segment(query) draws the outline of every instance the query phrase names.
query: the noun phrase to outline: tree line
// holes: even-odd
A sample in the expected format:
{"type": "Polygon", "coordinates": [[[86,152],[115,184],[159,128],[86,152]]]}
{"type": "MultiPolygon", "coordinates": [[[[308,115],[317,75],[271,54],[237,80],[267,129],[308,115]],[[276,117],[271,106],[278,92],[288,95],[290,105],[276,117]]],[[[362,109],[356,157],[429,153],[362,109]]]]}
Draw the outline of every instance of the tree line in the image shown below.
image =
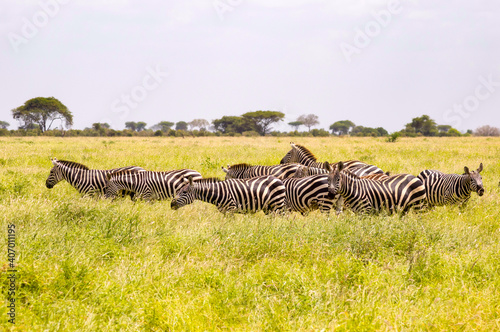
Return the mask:
{"type": "MultiPolygon", "coordinates": [[[[330,125],[329,130],[315,128],[319,123],[319,117],[314,114],[304,114],[288,124],[293,130],[286,132],[272,130],[272,125],[284,120],[285,114],[277,111],[261,110],[245,113],[239,116],[224,116],[219,119],[215,119],[210,122],[205,119],[195,119],[189,122],[183,121],[176,122],[162,121],[148,128],[147,123],[130,121],[125,123],[125,129],[121,130],[112,129],[108,123],[93,123],[91,127],[82,130],[70,128],[73,124],[73,116],[67,107],[54,97],[38,97],[29,100],[11,111],[13,119],[19,122],[18,130],[8,130],[10,123],[0,120],[0,136],[35,136],[39,135],[52,136],[173,136],[177,137],[192,136],[298,136],[358,136],[385,137],[389,135],[388,131],[380,126],[375,128],[358,125],[349,120],[343,120],[337,121],[330,125]],[[298,131],[302,127],[306,127],[307,131],[298,131]],[[54,128],[58,123],[60,128],[54,128]]],[[[402,130],[393,133],[389,136],[394,141],[400,136],[461,136],[466,135],[489,136],[500,136],[500,129],[486,125],[478,128],[474,131],[469,130],[464,134],[449,125],[441,125],[427,115],[413,118],[402,130]]]]}

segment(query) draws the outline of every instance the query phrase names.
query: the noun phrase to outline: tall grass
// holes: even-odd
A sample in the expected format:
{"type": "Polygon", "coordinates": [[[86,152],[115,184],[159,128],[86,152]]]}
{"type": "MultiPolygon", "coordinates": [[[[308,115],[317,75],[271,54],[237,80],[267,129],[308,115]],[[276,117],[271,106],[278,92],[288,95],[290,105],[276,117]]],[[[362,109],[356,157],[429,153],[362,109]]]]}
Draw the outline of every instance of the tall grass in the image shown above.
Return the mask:
{"type": "MultiPolygon", "coordinates": [[[[465,165],[475,169],[483,162],[484,197],[473,195],[466,210],[461,213],[457,207],[442,207],[423,213],[411,213],[405,216],[358,216],[348,211],[340,217],[313,212],[306,217],[296,214],[283,218],[263,214],[224,216],[214,206],[198,202],[177,211],[171,210],[167,201],[151,203],[126,199],[112,201],[83,198],[65,182],[49,190],[44,185],[51,166],[49,157],[79,161],[93,168],[110,168],[134,164],[152,170],[192,168],[207,176],[223,176],[222,165],[244,162],[255,164],[276,164],[290,148],[288,140],[281,138],[223,138],[18,138],[0,139],[0,220],[4,235],[4,262],[7,262],[7,223],[15,223],[18,254],[17,317],[14,327],[6,321],[6,304],[0,307],[1,325],[10,330],[89,331],[148,330],[346,330],[479,330],[490,331],[500,329],[500,240],[499,219],[500,140],[483,138],[400,139],[395,143],[386,143],[384,139],[360,138],[309,138],[294,142],[307,146],[322,160],[360,159],[392,172],[417,174],[427,168],[461,174],[465,165]]],[[[5,294],[6,274],[1,274],[5,294]]]]}

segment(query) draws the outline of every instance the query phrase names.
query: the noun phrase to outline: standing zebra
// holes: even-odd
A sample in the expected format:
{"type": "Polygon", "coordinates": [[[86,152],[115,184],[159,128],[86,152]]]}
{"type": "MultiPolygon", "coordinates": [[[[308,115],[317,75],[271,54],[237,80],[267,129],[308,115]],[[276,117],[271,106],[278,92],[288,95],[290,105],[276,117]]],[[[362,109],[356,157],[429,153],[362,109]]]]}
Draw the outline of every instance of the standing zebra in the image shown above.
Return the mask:
{"type": "Polygon", "coordinates": [[[285,187],[280,179],[273,176],[264,176],[250,179],[231,179],[223,181],[216,179],[204,179],[195,181],[191,178],[183,180],[185,184],[172,201],[171,208],[175,210],[192,203],[195,200],[199,200],[216,205],[220,212],[241,213],[255,212],[261,210],[267,214],[270,212],[283,212],[285,201],[285,187]]]}
{"type": "MultiPolygon", "coordinates": [[[[321,174],[326,174],[330,172],[326,168],[322,168],[312,167],[301,165],[298,169],[294,176],[297,178],[321,174]]],[[[359,168],[354,168],[350,169],[351,173],[352,173],[361,177],[367,178],[378,179],[384,178],[390,176],[389,172],[382,173],[366,174],[366,167],[361,167],[359,168]]],[[[371,167],[373,165],[366,165],[371,167]]],[[[337,164],[334,164],[336,168],[337,164]]]]}
{"type": "Polygon", "coordinates": [[[389,213],[398,212],[406,212],[413,207],[421,207],[425,202],[426,197],[424,185],[420,179],[410,174],[402,174],[391,176],[381,179],[361,178],[344,169],[343,163],[339,161],[338,168],[333,168],[328,165],[330,169],[330,173],[328,177],[328,186],[329,192],[333,195],[339,194],[345,199],[345,204],[351,208],[354,212],[365,213],[376,213],[386,209],[389,213]]]}
{"type": "MultiPolygon", "coordinates": [[[[318,162],[317,159],[312,152],[305,147],[300,145],[297,145],[292,142],[291,144],[292,148],[282,159],[279,164],[298,163],[302,165],[321,169],[325,169],[325,162],[318,162]]],[[[343,161],[345,170],[349,170],[359,176],[363,176],[373,174],[382,174],[385,172],[376,166],[372,165],[356,160],[343,161]]],[[[338,162],[334,164],[330,164],[333,168],[337,167],[338,162]]]]}
{"type": "Polygon", "coordinates": [[[261,176],[271,175],[276,177],[282,180],[292,177],[300,166],[299,164],[288,164],[269,166],[254,166],[247,164],[238,164],[230,166],[229,164],[227,169],[222,166],[222,170],[226,173],[226,179],[243,179],[256,177],[261,176]]]}
{"type": "Polygon", "coordinates": [[[183,178],[190,176],[197,180],[202,178],[201,174],[196,171],[188,169],[183,169],[166,172],[145,171],[143,172],[132,172],[125,170],[115,172],[107,174],[108,184],[105,190],[105,198],[115,198],[121,190],[125,190],[133,192],[139,197],[146,200],[161,200],[171,198],[175,196],[176,191],[180,190],[183,185],[183,178]]]}
{"type": "MultiPolygon", "coordinates": [[[[107,184],[107,175],[113,172],[125,170],[132,172],[141,172],[146,171],[142,168],[137,166],[130,166],[107,170],[102,170],[90,169],[85,165],[75,162],[63,160],[58,160],[55,158],[51,158],[53,166],[46,181],[46,187],[50,189],[54,187],[58,183],[63,180],[65,180],[79,192],[84,196],[98,196],[102,195],[107,184]]],[[[128,194],[133,198],[133,193],[121,192],[123,195],[128,194]]]]}
{"type": "Polygon", "coordinates": [[[463,208],[465,207],[471,196],[471,192],[476,192],[479,196],[483,195],[485,191],[480,173],[483,169],[483,164],[481,163],[478,169],[475,171],[470,172],[467,166],[463,168],[465,172],[463,175],[453,174],[446,174],[436,170],[425,170],[420,173],[418,177],[423,183],[425,187],[427,199],[429,207],[455,204],[459,204],[463,208]]]}
{"type": "MultiPolygon", "coordinates": [[[[318,198],[322,203],[323,208],[319,207],[322,212],[327,212],[331,209],[332,205],[336,203],[336,210],[337,214],[341,214],[343,207],[343,197],[339,194],[333,196],[328,193],[328,189],[327,180],[329,171],[325,168],[319,168],[304,166],[300,166],[294,176],[294,178],[307,178],[317,183],[315,185],[316,187],[323,177],[320,176],[325,176],[326,188],[325,187],[328,197],[324,197],[318,198]]],[[[294,196],[300,197],[303,195],[309,196],[310,195],[306,192],[303,194],[300,193],[300,188],[294,189],[289,189],[290,184],[292,184],[292,181],[285,180],[284,182],[287,189],[287,199],[293,193],[288,193],[293,190],[295,192],[294,196]]],[[[360,178],[367,179],[371,179],[376,180],[388,178],[389,174],[387,173],[383,173],[381,174],[373,174],[362,176],[360,178]]],[[[350,173],[357,175],[356,172],[359,169],[355,169],[350,173]]]]}
{"type": "Polygon", "coordinates": [[[318,209],[324,213],[329,213],[331,209],[337,200],[335,196],[329,194],[328,189],[328,174],[320,174],[304,177],[297,177],[285,179],[283,182],[286,189],[286,196],[285,203],[287,210],[299,212],[303,215],[307,214],[310,211],[318,209]]]}

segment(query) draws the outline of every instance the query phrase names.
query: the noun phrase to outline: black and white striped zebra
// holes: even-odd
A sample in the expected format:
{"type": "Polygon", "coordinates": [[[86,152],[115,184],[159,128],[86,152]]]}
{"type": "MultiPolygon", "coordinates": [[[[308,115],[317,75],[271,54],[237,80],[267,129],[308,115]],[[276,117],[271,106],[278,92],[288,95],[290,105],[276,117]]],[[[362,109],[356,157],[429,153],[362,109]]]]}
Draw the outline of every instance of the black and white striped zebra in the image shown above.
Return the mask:
{"type": "Polygon", "coordinates": [[[338,201],[336,197],[330,194],[328,190],[328,174],[319,174],[310,176],[297,178],[297,177],[285,179],[283,182],[286,189],[286,195],[285,204],[288,211],[299,212],[304,215],[313,210],[319,209],[322,213],[329,213],[334,204],[338,201]]]}
{"type": "MultiPolygon", "coordinates": [[[[111,173],[124,170],[132,172],[141,172],[146,171],[142,168],[137,166],[130,166],[107,170],[90,169],[84,165],[73,161],[59,160],[53,158],[51,159],[53,166],[46,181],[46,187],[50,189],[54,187],[58,183],[63,180],[65,180],[79,192],[84,196],[98,196],[104,194],[104,189],[107,184],[107,175],[111,173]]],[[[121,192],[122,195],[130,194],[133,199],[133,193],[127,192],[121,192]]]]}
{"type": "Polygon", "coordinates": [[[339,162],[338,167],[334,169],[330,167],[330,173],[328,177],[328,187],[330,194],[335,195],[340,194],[344,199],[345,205],[351,208],[354,212],[363,213],[376,213],[384,210],[390,213],[397,212],[406,212],[413,207],[420,208],[425,204],[426,197],[424,185],[420,179],[410,174],[401,174],[390,176],[380,179],[361,178],[344,169],[342,162],[339,162]]]}
{"type": "Polygon", "coordinates": [[[192,178],[184,179],[185,184],[172,201],[171,208],[175,210],[199,200],[216,205],[219,210],[224,213],[228,212],[233,213],[253,213],[261,210],[267,214],[271,212],[283,212],[285,203],[285,186],[281,180],[273,176],[264,176],[248,179],[231,179],[223,181],[216,179],[205,179],[194,181],[192,178]]]}
{"type": "Polygon", "coordinates": [[[169,199],[174,197],[176,192],[180,190],[184,184],[183,181],[184,177],[191,177],[196,180],[203,178],[200,173],[194,170],[188,169],[183,169],[179,170],[174,170],[167,172],[146,171],[142,172],[119,171],[111,173],[107,175],[108,180],[108,184],[105,190],[105,198],[116,198],[119,192],[123,190],[134,192],[136,198],[141,198],[148,201],[169,199]]]}
{"type": "MultiPolygon", "coordinates": [[[[330,172],[326,168],[322,168],[312,167],[301,165],[297,170],[294,177],[299,178],[313,175],[326,174],[330,172]]],[[[354,168],[350,169],[351,173],[352,173],[361,177],[368,177],[374,179],[384,178],[390,175],[389,172],[381,173],[366,174],[367,167],[362,167],[358,168],[354,168]]],[[[366,165],[371,167],[373,165],[366,165]]],[[[334,164],[336,168],[337,164],[334,164]]]]}
{"type": "MultiPolygon", "coordinates": [[[[314,176],[325,176],[327,181],[328,172],[326,168],[318,168],[306,166],[301,165],[298,169],[293,178],[310,178],[318,181],[318,179],[312,177],[314,176]]],[[[328,196],[327,198],[322,198],[324,207],[319,209],[323,212],[328,212],[332,205],[335,204],[337,214],[341,214],[343,207],[343,197],[339,194],[333,196],[330,194],[328,194],[328,185],[326,185],[326,189],[328,196]]],[[[390,175],[387,173],[383,173],[381,174],[373,174],[362,176],[360,178],[372,179],[377,180],[386,178],[390,175]]],[[[291,189],[286,185],[289,184],[284,181],[287,188],[287,200],[288,198],[288,193],[291,189]]],[[[351,173],[355,174],[358,169],[354,169],[351,173]]]]}
{"type": "MultiPolygon", "coordinates": [[[[319,169],[324,169],[326,162],[318,162],[317,159],[313,153],[305,147],[300,145],[297,145],[292,142],[291,144],[292,148],[282,159],[279,164],[298,163],[302,165],[319,169]]],[[[344,168],[353,172],[359,176],[363,176],[373,174],[382,174],[385,172],[383,170],[376,166],[365,163],[361,161],[355,160],[349,160],[343,162],[344,168]]],[[[328,164],[333,168],[337,167],[337,163],[328,164]]]]}
{"type": "Polygon", "coordinates": [[[254,166],[247,164],[237,164],[232,166],[228,165],[227,168],[222,167],[222,169],[226,174],[226,179],[244,179],[256,177],[261,176],[271,175],[276,177],[282,180],[292,177],[300,166],[299,164],[286,164],[280,165],[266,166],[258,165],[254,166]]]}
{"type": "Polygon", "coordinates": [[[478,169],[470,172],[468,167],[464,167],[464,175],[454,174],[448,174],[435,170],[425,170],[420,173],[418,177],[423,183],[425,187],[427,200],[429,207],[438,206],[458,204],[462,207],[465,207],[471,196],[471,192],[476,192],[479,196],[483,195],[485,191],[480,173],[483,169],[483,164],[481,163],[478,169]]]}

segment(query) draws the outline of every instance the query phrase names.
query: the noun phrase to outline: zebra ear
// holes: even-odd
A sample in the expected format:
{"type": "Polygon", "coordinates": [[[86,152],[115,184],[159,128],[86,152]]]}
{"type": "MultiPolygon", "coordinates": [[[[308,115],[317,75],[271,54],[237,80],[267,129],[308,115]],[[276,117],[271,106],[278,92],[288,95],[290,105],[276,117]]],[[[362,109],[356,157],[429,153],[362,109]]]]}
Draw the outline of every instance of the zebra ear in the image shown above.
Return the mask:
{"type": "Polygon", "coordinates": [[[226,173],[228,173],[228,169],[227,169],[222,166],[222,170],[226,173]]]}
{"type": "Polygon", "coordinates": [[[53,165],[57,165],[57,160],[54,156],[53,160],[51,157],[51,161],[53,165]]]}
{"type": "Polygon", "coordinates": [[[480,165],[478,169],[477,170],[478,174],[479,173],[483,170],[483,165],[481,162],[480,165]]]}
{"type": "Polygon", "coordinates": [[[464,166],[464,170],[465,174],[469,174],[470,172],[469,173],[469,168],[466,166],[464,166]]]}
{"type": "Polygon", "coordinates": [[[328,172],[332,172],[333,170],[331,166],[328,161],[325,161],[324,166],[324,167],[328,172]]]}
{"type": "Polygon", "coordinates": [[[192,175],[191,177],[190,175],[188,180],[190,185],[193,185],[192,175]]]}
{"type": "Polygon", "coordinates": [[[343,170],[344,169],[344,165],[342,161],[341,160],[338,164],[338,170],[339,172],[343,170]]]}

